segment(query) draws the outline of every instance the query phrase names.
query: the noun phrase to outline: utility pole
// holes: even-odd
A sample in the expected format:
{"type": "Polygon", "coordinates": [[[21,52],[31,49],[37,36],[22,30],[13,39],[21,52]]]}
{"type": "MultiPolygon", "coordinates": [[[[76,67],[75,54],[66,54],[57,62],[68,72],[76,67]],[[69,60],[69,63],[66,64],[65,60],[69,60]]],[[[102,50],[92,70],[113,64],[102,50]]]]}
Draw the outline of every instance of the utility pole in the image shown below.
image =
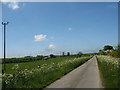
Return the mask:
{"type": "Polygon", "coordinates": [[[6,24],[7,26],[8,22],[2,22],[2,24],[4,27],[4,72],[6,69],[5,61],[6,57],[6,24]]]}

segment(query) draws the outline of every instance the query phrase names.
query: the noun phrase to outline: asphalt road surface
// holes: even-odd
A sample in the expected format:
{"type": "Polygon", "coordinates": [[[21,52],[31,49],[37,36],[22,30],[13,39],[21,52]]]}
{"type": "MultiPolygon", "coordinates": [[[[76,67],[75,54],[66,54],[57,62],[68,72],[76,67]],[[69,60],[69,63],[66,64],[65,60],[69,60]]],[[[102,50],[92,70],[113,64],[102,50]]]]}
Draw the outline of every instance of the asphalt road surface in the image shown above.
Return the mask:
{"type": "Polygon", "coordinates": [[[54,82],[45,88],[103,88],[102,84],[101,83],[100,75],[99,73],[97,61],[95,56],[88,61],[82,65],[72,71],[66,75],[64,76],[60,79],[54,82]]]}

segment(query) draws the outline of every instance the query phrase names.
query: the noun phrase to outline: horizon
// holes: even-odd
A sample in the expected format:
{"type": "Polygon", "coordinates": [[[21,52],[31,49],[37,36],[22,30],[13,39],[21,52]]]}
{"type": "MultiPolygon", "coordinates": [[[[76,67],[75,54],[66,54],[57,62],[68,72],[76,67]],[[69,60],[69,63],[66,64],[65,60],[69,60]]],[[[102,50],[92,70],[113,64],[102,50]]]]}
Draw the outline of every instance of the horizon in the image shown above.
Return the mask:
{"type": "MultiPolygon", "coordinates": [[[[6,58],[23,58],[27,56],[21,56],[21,57],[18,56],[18,57],[6,57],[6,58]]],[[[62,53],[61,54],[54,54],[55,56],[62,56],[62,53]]],[[[70,52],[69,53],[70,53],[70,55],[75,55],[79,53],[70,53],[70,52]]],[[[41,56],[50,56],[50,54],[47,55],[40,55],[40,54],[37,54],[41,56]]],[[[94,53],[83,53],[83,54],[94,54],[95,52],[94,53]]],[[[37,55],[35,55],[33,56],[31,55],[31,57],[36,57],[37,55]]],[[[67,55],[67,52],[64,52],[66,56],[67,55]]],[[[4,59],[4,57],[3,58],[1,56],[0,59],[4,59]]],[[[29,55],[26,55],[29,56],[29,55]]],[[[96,52],[97,53],[97,52],[96,52]]],[[[52,54],[52,53],[51,54],[52,54]]]]}
{"type": "MultiPolygon", "coordinates": [[[[93,53],[97,52],[101,49],[106,45],[117,46],[118,42],[118,11],[117,2],[60,2],[46,2],[44,3],[40,2],[21,2],[17,3],[8,3],[2,4],[2,20],[6,22],[7,20],[9,23],[6,29],[7,36],[7,40],[6,53],[7,57],[19,57],[30,56],[41,55],[58,54],[58,55],[62,53],[63,52],[67,52],[76,53],[82,51],[80,52],[87,53],[93,53]]],[[[3,38],[3,29],[1,33],[2,35],[3,38]]],[[[0,59],[3,55],[1,54],[0,59]]]]}

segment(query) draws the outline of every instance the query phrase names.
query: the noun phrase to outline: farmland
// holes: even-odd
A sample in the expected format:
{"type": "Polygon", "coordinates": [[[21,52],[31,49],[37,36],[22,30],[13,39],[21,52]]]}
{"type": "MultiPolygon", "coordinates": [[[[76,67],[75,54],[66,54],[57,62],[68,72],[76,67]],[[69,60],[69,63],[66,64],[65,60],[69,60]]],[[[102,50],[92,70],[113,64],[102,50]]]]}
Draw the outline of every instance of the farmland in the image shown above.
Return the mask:
{"type": "Polygon", "coordinates": [[[3,88],[42,88],[48,85],[66,74],[75,68],[79,66],[87,61],[91,58],[91,56],[81,57],[74,57],[68,56],[70,57],[60,57],[52,58],[48,60],[42,60],[31,62],[18,63],[14,63],[6,64],[6,70],[4,74],[3,75],[3,88]]]}
{"type": "Polygon", "coordinates": [[[62,57],[56,57],[58,58],[53,58],[46,60],[39,60],[31,62],[32,61],[28,62],[16,63],[10,63],[6,64],[6,69],[5,73],[10,74],[11,73],[15,73],[15,70],[12,68],[17,65],[18,65],[20,70],[28,69],[29,70],[34,69],[39,67],[37,66],[40,66],[44,64],[55,63],[61,62],[67,59],[73,59],[76,57],[66,57],[60,58],[62,57]]]}

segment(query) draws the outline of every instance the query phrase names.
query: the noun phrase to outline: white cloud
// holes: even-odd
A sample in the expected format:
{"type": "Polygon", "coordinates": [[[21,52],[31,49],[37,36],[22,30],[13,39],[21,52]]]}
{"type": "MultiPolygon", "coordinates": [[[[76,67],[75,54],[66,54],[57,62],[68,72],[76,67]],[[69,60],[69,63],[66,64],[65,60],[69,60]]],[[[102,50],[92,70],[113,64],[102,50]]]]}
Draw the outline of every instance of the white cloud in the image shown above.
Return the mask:
{"type": "Polygon", "coordinates": [[[19,3],[17,2],[10,2],[8,5],[8,7],[14,10],[20,8],[19,3]]]}
{"type": "Polygon", "coordinates": [[[68,29],[68,31],[72,31],[73,30],[70,26],[68,29]]]}
{"type": "Polygon", "coordinates": [[[57,47],[53,44],[50,44],[48,47],[48,49],[53,50],[57,47]]]}
{"type": "Polygon", "coordinates": [[[41,35],[36,35],[34,36],[35,40],[33,41],[38,42],[46,40],[47,35],[39,34],[41,35]]]}
{"type": "Polygon", "coordinates": [[[7,5],[9,9],[10,7],[12,10],[16,10],[16,9],[20,8],[19,2],[16,0],[2,0],[3,4],[7,5]]]}
{"type": "Polygon", "coordinates": [[[0,0],[4,3],[7,2],[11,2],[11,0],[0,0]]]}

